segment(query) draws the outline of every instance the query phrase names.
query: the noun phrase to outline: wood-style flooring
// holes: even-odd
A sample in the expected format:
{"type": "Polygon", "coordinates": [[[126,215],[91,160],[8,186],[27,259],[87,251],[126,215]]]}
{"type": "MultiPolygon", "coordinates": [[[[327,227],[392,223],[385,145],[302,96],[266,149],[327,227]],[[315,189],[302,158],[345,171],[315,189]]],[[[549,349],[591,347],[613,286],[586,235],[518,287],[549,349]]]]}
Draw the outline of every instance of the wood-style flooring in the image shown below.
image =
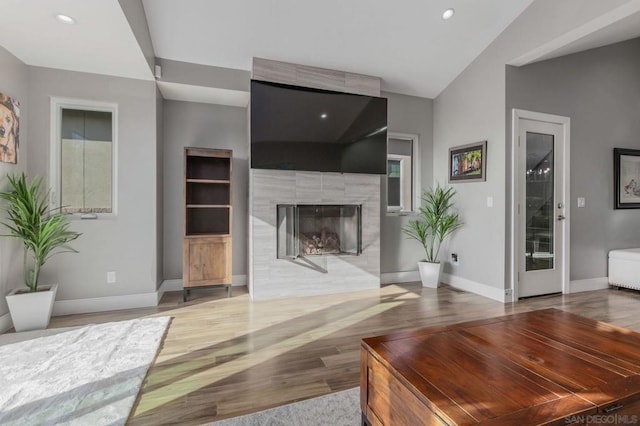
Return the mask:
{"type": "Polygon", "coordinates": [[[245,288],[234,288],[234,296],[228,299],[224,290],[195,290],[187,303],[182,303],[182,293],[166,293],[158,308],[141,309],[53,318],[50,327],[63,327],[151,316],[171,316],[172,320],[162,347],[146,378],[129,420],[129,425],[196,425],[359,386],[359,339],[395,331],[471,320],[552,307],[640,331],[640,292],[613,289],[582,293],[531,298],[515,304],[504,304],[445,286],[438,289],[423,288],[417,283],[384,286],[380,289],[332,295],[270,301],[251,302],[245,288]]]}

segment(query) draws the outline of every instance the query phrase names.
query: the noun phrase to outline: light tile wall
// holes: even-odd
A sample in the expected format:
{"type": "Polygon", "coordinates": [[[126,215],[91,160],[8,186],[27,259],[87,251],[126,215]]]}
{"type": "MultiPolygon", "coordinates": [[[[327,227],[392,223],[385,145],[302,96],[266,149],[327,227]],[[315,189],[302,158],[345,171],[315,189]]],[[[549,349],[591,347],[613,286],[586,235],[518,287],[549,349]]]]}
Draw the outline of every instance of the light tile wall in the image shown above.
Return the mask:
{"type": "Polygon", "coordinates": [[[252,298],[258,300],[335,293],[375,288],[380,286],[380,175],[370,175],[310,172],[250,169],[250,211],[249,230],[251,245],[249,253],[249,287],[252,298]],[[362,204],[362,254],[358,256],[319,256],[290,260],[277,259],[276,246],[276,205],[281,204],[293,204],[297,203],[338,204],[362,204]]]}

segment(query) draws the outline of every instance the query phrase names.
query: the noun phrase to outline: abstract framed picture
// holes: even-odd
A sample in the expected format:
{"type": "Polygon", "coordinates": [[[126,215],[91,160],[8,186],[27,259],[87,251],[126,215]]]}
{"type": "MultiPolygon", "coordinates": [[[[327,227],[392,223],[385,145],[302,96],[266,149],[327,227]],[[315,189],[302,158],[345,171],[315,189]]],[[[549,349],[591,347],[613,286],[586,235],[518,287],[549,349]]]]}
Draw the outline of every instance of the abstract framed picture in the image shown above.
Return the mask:
{"type": "Polygon", "coordinates": [[[18,101],[4,94],[0,94],[0,162],[16,164],[18,159],[19,135],[19,125],[20,109],[18,101]]]}
{"type": "Polygon", "coordinates": [[[618,148],[614,148],[614,195],[615,200],[614,209],[636,209],[640,208],[640,150],[618,148]]]}
{"type": "Polygon", "coordinates": [[[486,168],[487,140],[480,142],[449,148],[449,183],[486,181],[486,168]]]}

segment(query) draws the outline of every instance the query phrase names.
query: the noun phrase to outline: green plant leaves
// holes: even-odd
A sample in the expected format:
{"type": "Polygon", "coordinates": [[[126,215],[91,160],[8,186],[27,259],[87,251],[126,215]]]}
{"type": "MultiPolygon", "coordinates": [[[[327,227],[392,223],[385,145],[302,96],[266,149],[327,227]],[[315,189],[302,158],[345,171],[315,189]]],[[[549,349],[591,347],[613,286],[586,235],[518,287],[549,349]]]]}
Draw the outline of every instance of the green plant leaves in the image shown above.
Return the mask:
{"type": "Polygon", "coordinates": [[[402,230],[408,236],[420,242],[424,246],[427,262],[436,262],[439,254],[441,244],[446,238],[463,225],[459,218],[458,214],[449,211],[454,207],[453,198],[456,193],[454,188],[450,187],[445,189],[438,184],[435,189],[431,189],[423,193],[422,200],[422,205],[419,210],[420,215],[420,219],[411,221],[402,230]]]}
{"type": "Polygon", "coordinates": [[[50,257],[58,253],[75,250],[65,245],[76,239],[82,234],[69,230],[69,224],[66,216],[58,209],[50,210],[48,203],[48,191],[43,190],[43,181],[41,177],[35,177],[28,183],[26,176],[23,172],[21,175],[6,175],[10,185],[10,191],[0,192],[0,199],[6,201],[4,209],[7,213],[7,221],[1,223],[11,232],[7,235],[21,240],[24,246],[24,271],[25,283],[33,293],[37,290],[40,269],[50,257]],[[28,254],[32,255],[34,262],[34,269],[28,270],[28,254]]]}

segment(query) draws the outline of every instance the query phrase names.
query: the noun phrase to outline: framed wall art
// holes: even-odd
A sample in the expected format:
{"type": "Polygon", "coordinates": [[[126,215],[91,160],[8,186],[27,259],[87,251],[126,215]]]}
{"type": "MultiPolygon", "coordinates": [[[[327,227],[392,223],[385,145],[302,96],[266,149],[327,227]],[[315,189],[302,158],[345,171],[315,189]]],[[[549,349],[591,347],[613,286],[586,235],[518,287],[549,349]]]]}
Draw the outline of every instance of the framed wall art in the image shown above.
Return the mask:
{"type": "Polygon", "coordinates": [[[18,157],[19,135],[19,124],[20,110],[18,101],[4,94],[0,94],[0,162],[17,164],[18,157]]]}
{"type": "Polygon", "coordinates": [[[635,209],[640,208],[640,150],[618,148],[614,148],[614,198],[615,200],[614,209],[635,209]]]}
{"type": "Polygon", "coordinates": [[[487,140],[480,142],[449,148],[449,183],[486,181],[486,168],[487,140]]]}

